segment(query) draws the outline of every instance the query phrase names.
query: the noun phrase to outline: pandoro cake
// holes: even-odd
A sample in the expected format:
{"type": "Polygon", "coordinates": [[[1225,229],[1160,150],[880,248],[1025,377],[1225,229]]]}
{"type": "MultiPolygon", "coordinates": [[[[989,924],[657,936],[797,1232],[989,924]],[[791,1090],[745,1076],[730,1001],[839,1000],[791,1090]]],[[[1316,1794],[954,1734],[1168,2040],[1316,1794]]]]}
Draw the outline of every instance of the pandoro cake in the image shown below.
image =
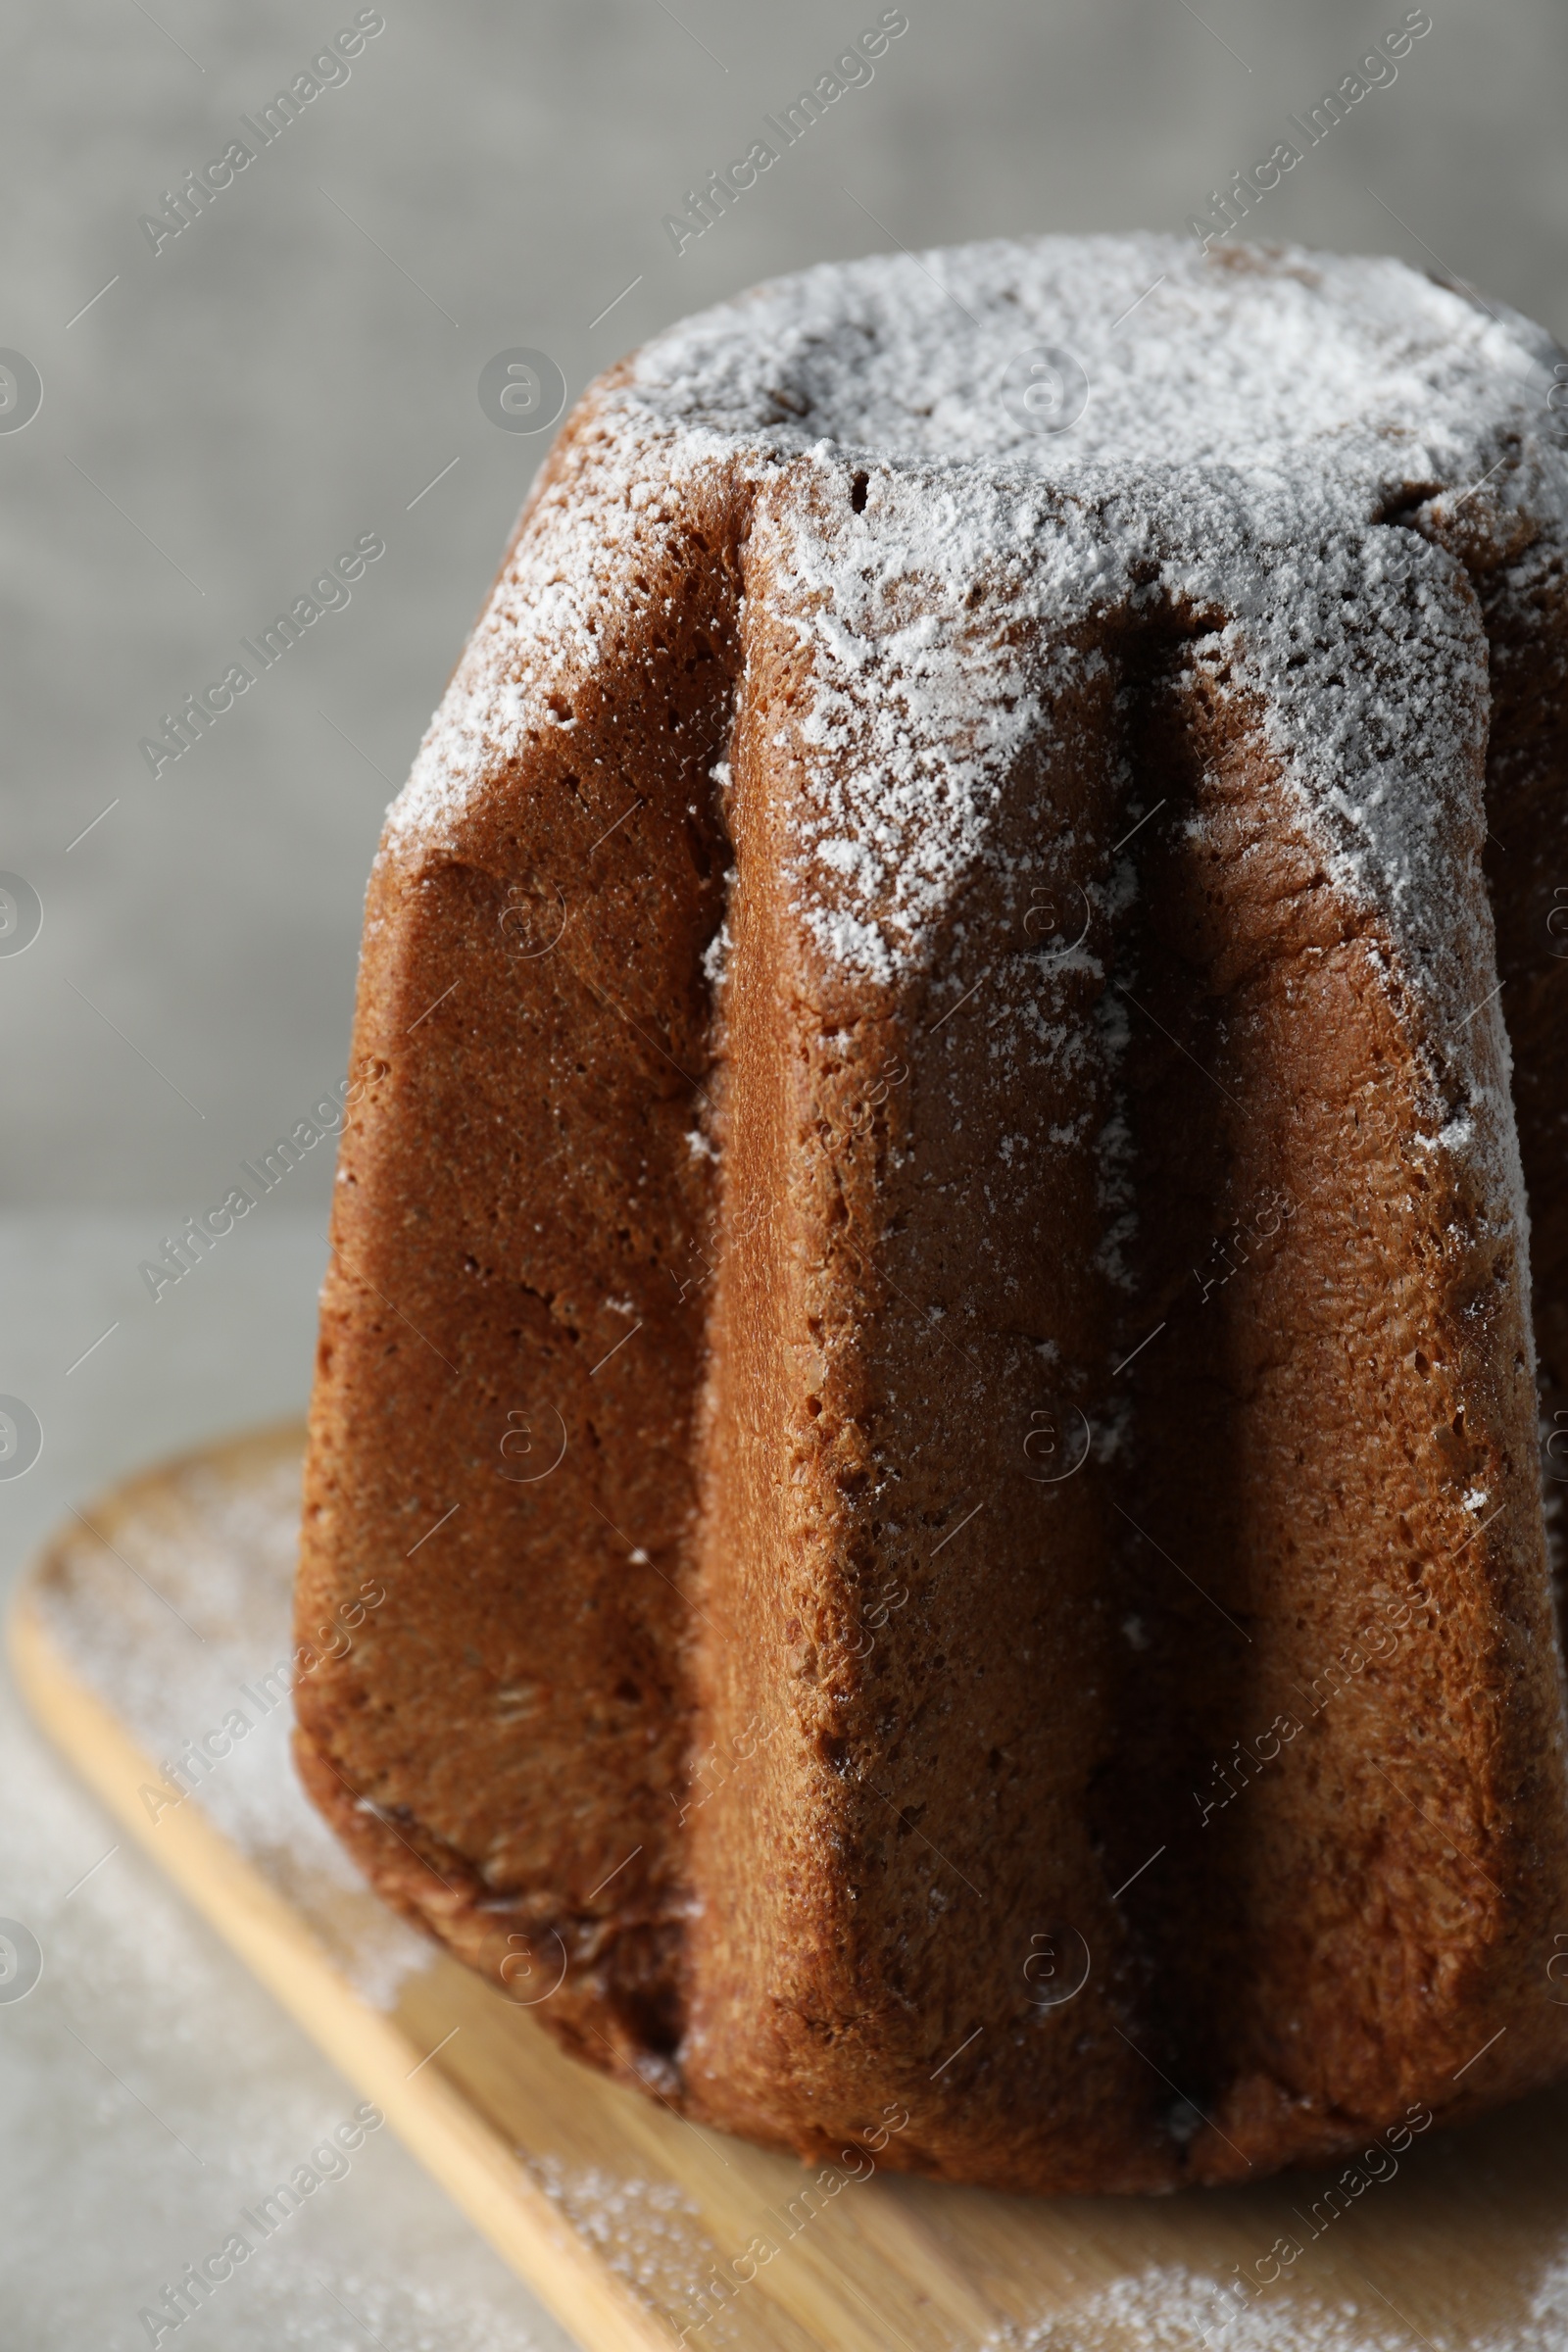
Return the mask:
{"type": "Polygon", "coordinates": [[[313,1412],[299,1592],[301,1638],[373,1574],[387,1600],[298,1690],[300,1773],[376,1887],[588,2061],[695,2119],[813,2159],[874,2144],[880,2163],[1018,2191],[1149,2190],[1241,2180],[1474,2113],[1567,2065],[1568,1788],[1546,1522],[1568,1473],[1568,1355],[1565,1037],[1568,823],[1568,432],[1544,331],[1393,261],[1120,237],[1034,239],[812,269],[681,323],[597,379],[563,427],[384,835],[371,878],[313,1412]]]}

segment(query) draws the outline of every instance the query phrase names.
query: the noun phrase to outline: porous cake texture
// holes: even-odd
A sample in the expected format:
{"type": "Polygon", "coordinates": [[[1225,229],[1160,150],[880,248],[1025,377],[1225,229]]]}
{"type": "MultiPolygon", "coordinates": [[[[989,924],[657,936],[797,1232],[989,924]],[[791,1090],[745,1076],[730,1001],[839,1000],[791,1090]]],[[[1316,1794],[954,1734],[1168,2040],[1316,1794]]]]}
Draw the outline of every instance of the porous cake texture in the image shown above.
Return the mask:
{"type": "Polygon", "coordinates": [[[311,1789],[378,1887],[591,2061],[695,2118],[813,2158],[876,2144],[880,2162],[1014,2190],[1145,2190],[1242,2180],[1475,2111],[1568,2064],[1568,2007],[1549,1970],[1568,1931],[1568,1792],[1538,1419],[1568,1408],[1563,971],[1549,918],[1568,868],[1568,442],[1544,331],[1394,262],[1132,237],[1019,241],[811,270],[676,326],[589,388],[553,450],[384,837],[371,881],[307,1483],[301,1625],[373,1573],[388,1594],[350,1651],[300,1686],[299,1757],[311,1789]]]}

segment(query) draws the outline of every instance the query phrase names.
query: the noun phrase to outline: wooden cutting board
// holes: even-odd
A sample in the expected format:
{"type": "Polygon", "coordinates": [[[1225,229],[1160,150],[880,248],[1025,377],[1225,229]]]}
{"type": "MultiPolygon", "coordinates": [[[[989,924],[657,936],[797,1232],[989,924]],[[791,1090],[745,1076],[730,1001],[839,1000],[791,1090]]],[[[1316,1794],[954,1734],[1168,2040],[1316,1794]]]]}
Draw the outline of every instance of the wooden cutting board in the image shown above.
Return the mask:
{"type": "Polygon", "coordinates": [[[1236,2352],[1393,2352],[1393,2347],[1568,2347],[1568,2090],[1543,2094],[1464,2132],[1417,2139],[1387,2180],[1300,2174],[1247,2189],[1152,2199],[1027,2200],[942,2186],[887,2173],[870,2157],[814,2175],[608,2083],[561,2055],[532,2016],[396,1923],[358,1879],[304,1801],[286,1757],[287,1707],[273,1663],[285,1656],[303,1432],[292,1426],[244,1437],[143,1475],[75,1513],[28,1572],[11,1621],[13,1668],[41,1725],[118,1818],[367,2097],[376,2102],[412,2150],[590,2352],[663,2352],[680,2342],[725,2352],[1114,2352],[1209,2344],[1236,2352]]]}

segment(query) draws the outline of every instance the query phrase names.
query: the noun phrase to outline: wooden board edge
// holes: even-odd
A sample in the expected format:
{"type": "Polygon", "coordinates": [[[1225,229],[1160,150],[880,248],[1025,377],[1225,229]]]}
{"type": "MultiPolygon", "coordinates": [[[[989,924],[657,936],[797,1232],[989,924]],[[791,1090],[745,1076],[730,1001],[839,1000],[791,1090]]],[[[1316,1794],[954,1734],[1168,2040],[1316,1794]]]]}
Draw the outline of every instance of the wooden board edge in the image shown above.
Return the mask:
{"type": "Polygon", "coordinates": [[[294,1911],[191,1802],[153,1827],[138,1792],[162,1777],[98,1696],[77,1678],[52,1639],[36,1592],[51,1565],[48,1550],[20,1579],[7,1625],[7,1650],[16,1685],[40,1729],[122,1826],[331,2062],[381,2110],[404,2144],[557,2319],[592,2352],[671,2352],[668,2328],[580,2241],[520,2160],[437,2069],[417,2066],[421,2055],[392,2020],[369,2007],[338,1970],[294,1911]]]}

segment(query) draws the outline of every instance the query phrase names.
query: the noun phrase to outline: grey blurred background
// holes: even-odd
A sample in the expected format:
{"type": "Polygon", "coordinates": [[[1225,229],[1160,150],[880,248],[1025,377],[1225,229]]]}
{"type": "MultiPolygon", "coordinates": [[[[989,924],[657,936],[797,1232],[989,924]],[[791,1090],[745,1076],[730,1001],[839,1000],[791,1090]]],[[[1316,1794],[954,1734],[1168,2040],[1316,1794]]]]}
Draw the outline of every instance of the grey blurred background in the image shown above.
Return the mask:
{"type": "MultiPolygon", "coordinates": [[[[1357,0],[907,0],[908,31],[723,220],[677,256],[661,220],[882,13],[873,0],[385,0],[384,28],[201,217],[155,253],[139,221],[362,13],[270,0],[62,0],[0,14],[0,340],[42,378],[39,413],[0,438],[0,864],[38,894],[44,925],[25,953],[0,956],[0,1392],[26,1399],[45,1431],[39,1463],[0,1487],[0,1555],[7,1573],[65,1507],[147,1456],[305,1401],[330,1169],[328,1144],[157,1306],[135,1271],[185,1213],[204,1207],[344,1069],[363,888],[384,806],[401,781],[548,440],[499,430],[476,397],[484,362],[515,345],[550,353],[574,397],[597,370],[664,322],[760,277],[826,258],[1045,228],[1182,227],[1214,186],[1263,155],[1405,10],[1357,0]],[[154,778],[137,745],[364,532],[387,552],[201,742],[154,778]]],[[[164,2245],[176,2263],[205,2235],[146,2101],[211,2152],[213,2212],[233,2193],[219,2149],[300,2136],[342,2086],[135,1857],[120,1851],[67,1896],[113,1835],[8,1704],[0,1713],[0,1914],[30,1920],[52,1960],[37,1993],[0,2015],[3,2338],[29,2352],[140,2342],[135,2291],[164,2245]]],[[[1256,214],[1256,233],[1441,266],[1568,333],[1568,15],[1557,0],[1432,0],[1433,29],[1256,214]]],[[[244,2347],[366,2343],[344,2305],[377,2317],[375,2341],[453,2352],[561,2340],[430,2185],[388,2143],[380,2175],[345,2186],[330,2226],[192,2339],[244,2347]]]]}
{"type": "MultiPolygon", "coordinates": [[[[5,32],[0,187],[6,245],[0,340],[30,358],[45,385],[36,419],[1,441],[5,863],[34,884],[47,912],[39,945],[5,969],[0,1200],[19,1205],[189,1207],[344,1066],[362,889],[383,805],[403,777],[546,443],[493,426],[475,397],[480,366],[503,346],[543,347],[576,394],[599,368],[670,319],[761,276],[826,258],[1041,228],[1180,227],[1214,183],[1259,155],[1404,12],[1396,0],[1266,8],[1254,0],[908,0],[909,32],[718,225],[676,257],[660,223],[695,179],[744,147],[878,8],[840,0],[576,0],[575,6],[386,3],[386,31],[187,229],[152,254],[137,219],[299,71],[339,20],[317,7],[158,0],[160,30],[132,0],[61,0],[5,32]],[[193,752],[153,780],[136,743],[366,529],[385,536],[386,558],[193,752]]],[[[1568,332],[1568,14],[1548,0],[1434,0],[1434,29],[1256,214],[1259,234],[1436,262],[1568,332]]]]}

